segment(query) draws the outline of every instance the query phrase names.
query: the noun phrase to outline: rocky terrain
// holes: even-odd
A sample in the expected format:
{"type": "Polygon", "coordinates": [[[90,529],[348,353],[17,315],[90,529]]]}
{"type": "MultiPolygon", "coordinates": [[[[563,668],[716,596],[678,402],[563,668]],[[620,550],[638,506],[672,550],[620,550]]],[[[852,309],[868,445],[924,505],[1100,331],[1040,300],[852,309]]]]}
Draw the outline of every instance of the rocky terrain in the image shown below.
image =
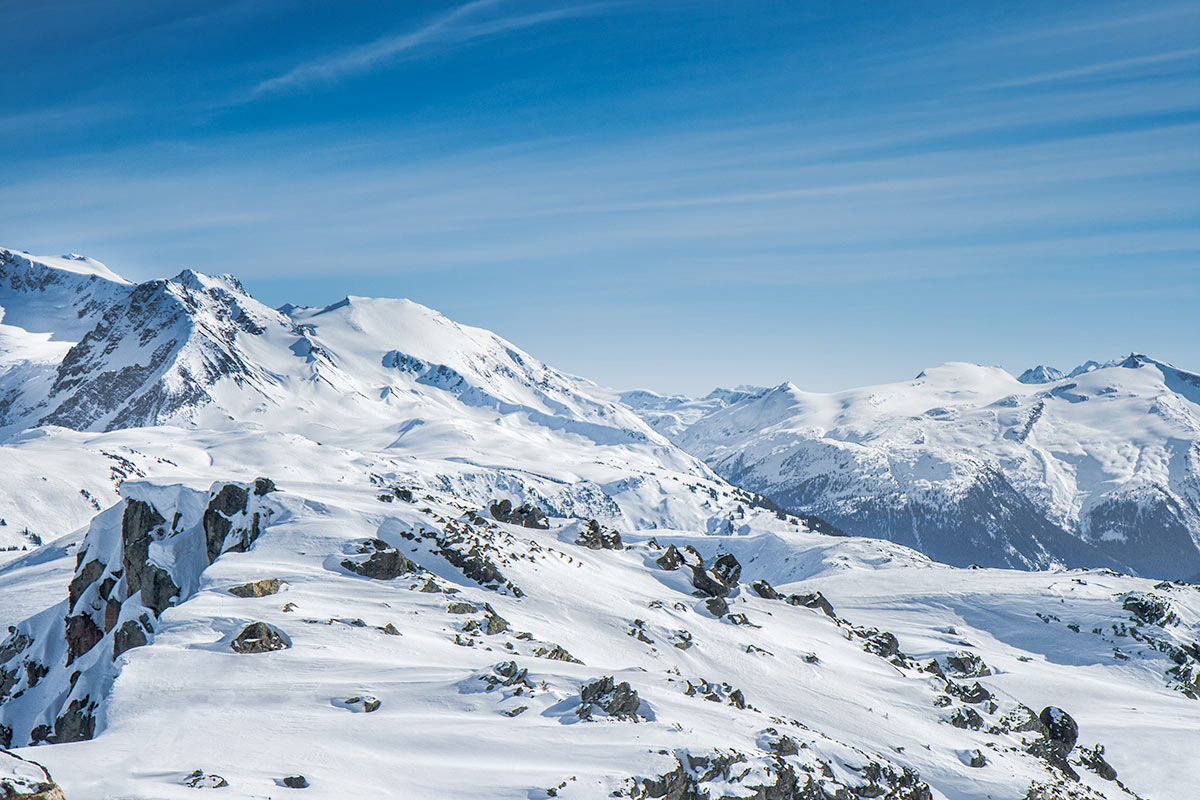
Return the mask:
{"type": "Polygon", "coordinates": [[[1200,726],[1200,593],[1194,585],[1092,569],[1030,571],[949,567],[901,544],[847,535],[723,480],[598,387],[556,371],[489,332],[464,327],[412,302],[351,298],[322,309],[266,309],[230,279],[191,275],[133,286],[90,261],[40,259],[10,252],[1,328],[9,347],[0,380],[12,397],[0,447],[10,478],[0,489],[1,529],[17,549],[0,568],[0,735],[12,761],[0,763],[0,785],[9,796],[70,798],[355,797],[781,799],[1171,798],[1188,796],[1200,726]]]}

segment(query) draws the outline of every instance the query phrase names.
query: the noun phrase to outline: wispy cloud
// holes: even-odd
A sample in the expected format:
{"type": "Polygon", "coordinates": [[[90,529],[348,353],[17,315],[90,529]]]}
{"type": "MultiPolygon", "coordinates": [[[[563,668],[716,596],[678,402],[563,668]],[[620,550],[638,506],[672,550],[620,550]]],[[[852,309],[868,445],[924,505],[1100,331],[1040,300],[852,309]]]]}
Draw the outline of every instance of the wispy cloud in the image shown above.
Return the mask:
{"type": "Polygon", "coordinates": [[[411,57],[414,52],[436,44],[462,44],[476,39],[508,33],[560,20],[588,15],[598,10],[596,5],[580,5],[474,21],[485,12],[502,5],[501,0],[473,0],[432,19],[417,29],[384,37],[337,54],[305,62],[280,75],[261,82],[252,91],[250,99],[283,92],[319,83],[333,83],[351,75],[360,74],[405,57],[411,57]]]}
{"type": "Polygon", "coordinates": [[[1200,56],[1200,48],[1188,48],[1142,56],[1119,59],[1096,63],[1076,68],[1050,72],[992,84],[988,88],[1009,88],[1024,87],[1111,72],[1176,61],[1188,60],[1200,56]]]}

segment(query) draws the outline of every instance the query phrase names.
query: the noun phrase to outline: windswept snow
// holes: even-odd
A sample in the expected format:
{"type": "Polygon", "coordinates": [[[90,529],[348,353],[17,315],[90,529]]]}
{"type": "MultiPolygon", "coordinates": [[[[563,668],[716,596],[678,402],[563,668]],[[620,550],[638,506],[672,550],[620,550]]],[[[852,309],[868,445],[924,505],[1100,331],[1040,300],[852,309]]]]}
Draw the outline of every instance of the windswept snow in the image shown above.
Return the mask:
{"type": "MultiPolygon", "coordinates": [[[[1002,469],[990,462],[989,436],[1051,455],[1060,463],[1047,504],[1106,480],[1153,493],[1174,476],[1178,459],[1152,445],[1170,434],[1182,441],[1196,417],[1189,375],[1144,358],[1047,385],[1027,385],[996,369],[947,364],[905,384],[834,395],[745,387],[696,400],[611,391],[553,369],[492,333],[460,325],[412,301],[351,297],[324,308],[263,307],[232,277],[188,273],[140,285],[0,250],[6,314],[28,323],[30,307],[59,309],[0,337],[1,544],[18,547],[0,568],[0,745],[45,766],[68,799],[280,797],[303,785],[306,797],[573,798],[890,798],[894,800],[1185,797],[1192,791],[1191,757],[1200,741],[1200,597],[1195,586],[1092,570],[955,569],[892,541],[818,534],[824,527],[725,481],[670,440],[677,438],[724,473],[735,460],[780,470],[807,463],[836,510],[851,496],[839,473],[947,508],[946,485],[965,496],[981,485],[1019,511],[1029,508],[1017,445],[1002,469]],[[1140,417],[1117,437],[1100,435],[1115,413],[1140,417]],[[821,447],[796,457],[798,440],[821,447]],[[1079,742],[1060,740],[1077,722],[1079,742]]],[[[1077,536],[1025,530],[1015,511],[996,528],[1049,565],[1077,536]]],[[[0,781],[25,790],[49,776],[16,759],[0,763],[0,781]]]]}

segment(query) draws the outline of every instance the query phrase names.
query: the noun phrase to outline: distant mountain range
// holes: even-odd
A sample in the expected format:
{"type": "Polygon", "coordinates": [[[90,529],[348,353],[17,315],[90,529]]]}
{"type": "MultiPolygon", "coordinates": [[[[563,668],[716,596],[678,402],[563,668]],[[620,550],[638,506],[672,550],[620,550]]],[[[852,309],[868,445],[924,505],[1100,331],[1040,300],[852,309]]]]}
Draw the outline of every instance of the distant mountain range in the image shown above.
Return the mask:
{"type": "Polygon", "coordinates": [[[1042,568],[1053,565],[1102,566],[1158,577],[1193,578],[1200,575],[1200,376],[1138,353],[1104,363],[1088,362],[1066,373],[1038,365],[1015,378],[1001,369],[958,363],[927,370],[911,381],[826,394],[804,391],[788,383],[769,389],[718,390],[704,398],[663,397],[644,391],[626,392],[621,398],[656,428],[733,483],[767,496],[788,510],[818,515],[850,534],[886,539],[913,547],[950,564],[1042,568]]]}

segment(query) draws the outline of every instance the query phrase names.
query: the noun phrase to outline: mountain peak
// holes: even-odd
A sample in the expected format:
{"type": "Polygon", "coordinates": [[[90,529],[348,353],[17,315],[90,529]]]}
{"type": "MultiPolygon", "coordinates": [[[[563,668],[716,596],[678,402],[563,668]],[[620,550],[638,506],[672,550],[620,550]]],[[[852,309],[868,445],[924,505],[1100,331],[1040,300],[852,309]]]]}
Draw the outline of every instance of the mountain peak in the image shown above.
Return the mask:
{"type": "Polygon", "coordinates": [[[1043,365],[1038,365],[1023,372],[1016,379],[1022,383],[1029,384],[1042,384],[1054,382],[1064,377],[1064,373],[1056,368],[1043,365]]]}
{"type": "Polygon", "coordinates": [[[7,264],[10,269],[21,269],[25,271],[68,273],[88,277],[92,277],[120,284],[131,284],[132,282],[115,273],[99,261],[89,257],[73,253],[59,256],[36,256],[24,251],[18,251],[0,246],[0,264],[7,264]]]}

